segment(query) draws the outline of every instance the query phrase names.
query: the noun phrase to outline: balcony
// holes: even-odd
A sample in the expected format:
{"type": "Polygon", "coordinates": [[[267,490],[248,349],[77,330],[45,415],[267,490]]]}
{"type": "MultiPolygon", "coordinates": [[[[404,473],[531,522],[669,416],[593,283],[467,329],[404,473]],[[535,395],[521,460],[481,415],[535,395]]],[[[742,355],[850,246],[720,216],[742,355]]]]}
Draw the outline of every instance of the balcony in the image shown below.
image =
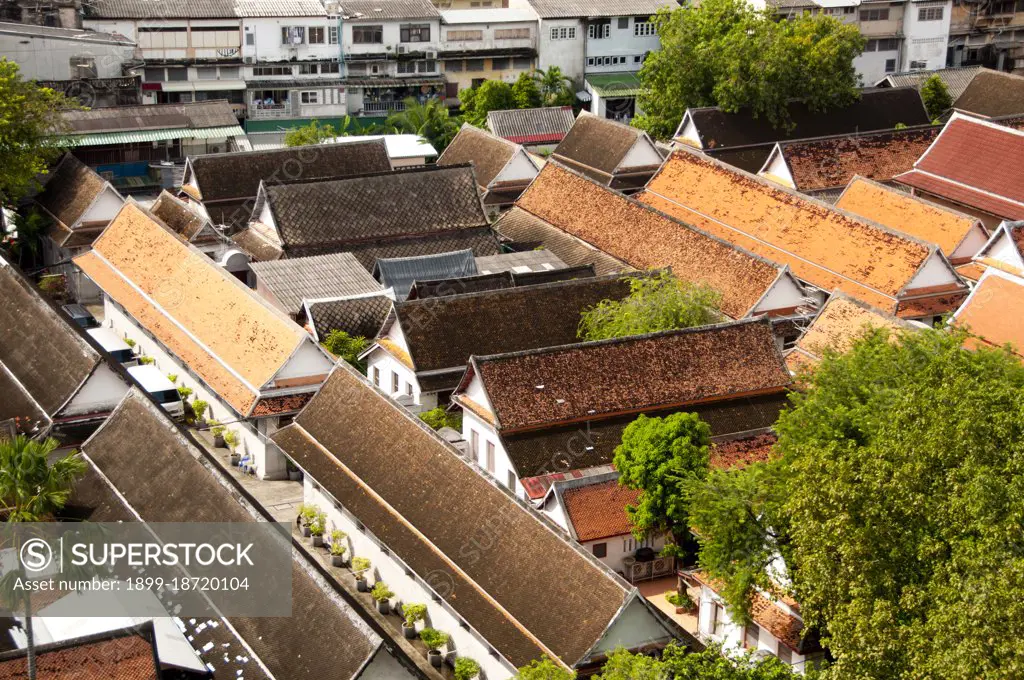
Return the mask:
{"type": "Polygon", "coordinates": [[[536,51],[537,47],[536,37],[508,39],[460,40],[444,41],[441,46],[442,54],[459,53],[465,53],[469,54],[482,52],[489,53],[493,52],[510,51],[522,52],[529,51],[536,51]]]}
{"type": "Polygon", "coordinates": [[[378,114],[387,114],[404,111],[406,107],[404,101],[390,101],[386,102],[364,102],[362,112],[367,115],[378,114]]]}
{"type": "Polygon", "coordinates": [[[262,120],[293,117],[291,103],[284,103],[282,104],[265,105],[257,106],[251,105],[248,109],[248,118],[252,120],[262,120]]]}
{"type": "Polygon", "coordinates": [[[624,576],[626,580],[633,584],[649,580],[661,578],[675,573],[675,557],[658,556],[651,560],[641,562],[635,557],[628,557],[623,560],[624,566],[624,576]]]}

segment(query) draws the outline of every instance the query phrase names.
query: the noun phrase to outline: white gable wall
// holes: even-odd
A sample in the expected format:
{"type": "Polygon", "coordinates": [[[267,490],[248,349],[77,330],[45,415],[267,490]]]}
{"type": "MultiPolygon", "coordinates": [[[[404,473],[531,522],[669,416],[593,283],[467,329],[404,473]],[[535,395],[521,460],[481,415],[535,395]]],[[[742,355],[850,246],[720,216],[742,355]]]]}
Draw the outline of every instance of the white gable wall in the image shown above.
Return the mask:
{"type": "Polygon", "coordinates": [[[699,149],[703,148],[697,128],[688,112],[685,113],[675,136],[675,140],[699,149]]]}
{"type": "Polygon", "coordinates": [[[754,308],[752,315],[770,312],[776,310],[788,310],[806,304],[805,293],[796,282],[792,276],[780,276],[754,308]]]}
{"type": "Polygon", "coordinates": [[[980,222],[976,222],[972,227],[962,242],[949,257],[951,261],[956,263],[965,262],[969,260],[984,246],[988,239],[988,236],[983,226],[980,222]]]}
{"type": "Polygon", "coordinates": [[[913,289],[944,285],[961,281],[958,276],[939,251],[935,251],[928,259],[920,270],[906,287],[907,292],[912,293],[913,289]]]}
{"type": "Polygon", "coordinates": [[[274,377],[271,384],[279,380],[283,380],[321,375],[325,377],[333,367],[333,361],[309,338],[304,338],[300,347],[278,372],[274,377]]]}
{"type": "Polygon", "coordinates": [[[772,181],[792,189],[796,189],[795,182],[788,166],[778,144],[776,145],[767,161],[758,173],[759,176],[764,177],[772,181]]]}
{"type": "Polygon", "coordinates": [[[494,182],[499,182],[519,180],[532,180],[539,172],[536,166],[524,150],[521,147],[494,179],[494,182]]]}
{"type": "Polygon", "coordinates": [[[623,171],[633,167],[660,165],[663,159],[652,142],[644,135],[640,135],[627,153],[622,159],[616,169],[618,171],[623,171]]]}
{"type": "Polygon", "coordinates": [[[591,652],[594,656],[612,652],[617,648],[631,649],[658,641],[670,642],[674,637],[647,607],[637,594],[632,599],[611,624],[603,637],[591,652]]]}
{"type": "Polygon", "coordinates": [[[104,361],[100,361],[94,372],[88,377],[79,390],[60,411],[60,416],[72,416],[96,413],[110,412],[116,407],[128,390],[128,386],[104,361]]]}
{"type": "Polygon", "coordinates": [[[85,212],[79,221],[80,224],[85,223],[109,223],[116,215],[122,207],[124,200],[116,190],[109,186],[107,186],[85,212]]]}
{"type": "Polygon", "coordinates": [[[1016,269],[1024,269],[1024,260],[1016,246],[1010,238],[1005,227],[1002,224],[997,232],[993,237],[990,244],[986,246],[984,252],[979,252],[977,256],[980,258],[988,258],[1010,266],[1016,269]]]}

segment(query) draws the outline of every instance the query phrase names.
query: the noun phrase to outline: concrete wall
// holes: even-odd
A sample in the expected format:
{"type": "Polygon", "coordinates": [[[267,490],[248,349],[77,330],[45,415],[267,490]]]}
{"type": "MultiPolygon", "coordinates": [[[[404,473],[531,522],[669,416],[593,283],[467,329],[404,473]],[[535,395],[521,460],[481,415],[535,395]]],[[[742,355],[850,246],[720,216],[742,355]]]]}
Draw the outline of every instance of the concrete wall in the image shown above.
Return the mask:
{"type": "Polygon", "coordinates": [[[905,36],[901,65],[901,70],[923,69],[930,70],[944,68],[946,64],[947,50],[952,10],[952,3],[948,0],[936,2],[911,3],[905,17],[903,29],[905,36]],[[933,15],[935,9],[941,9],[942,18],[921,21],[921,9],[932,8],[933,12],[927,13],[933,15]],[[916,62],[912,67],[912,62],[916,62]]]}
{"type": "Polygon", "coordinates": [[[432,19],[393,21],[376,20],[371,16],[349,19],[342,22],[342,42],[344,53],[353,55],[366,54],[386,53],[397,56],[400,45],[409,51],[424,52],[438,52],[441,43],[440,32],[440,21],[437,17],[432,19]],[[380,24],[383,28],[383,43],[369,44],[355,44],[352,39],[352,26],[369,26],[380,24]],[[400,27],[406,24],[430,24],[430,38],[428,42],[400,43],[400,27]]]}
{"type": "Polygon", "coordinates": [[[538,39],[538,48],[539,52],[538,67],[541,71],[557,65],[569,77],[575,81],[583,77],[584,71],[584,49],[586,37],[586,26],[578,19],[541,19],[538,39]],[[575,32],[573,37],[562,38],[562,29],[575,32]],[[557,29],[557,37],[551,37],[557,29]]]}
{"type": "Polygon", "coordinates": [[[611,72],[636,71],[640,69],[645,53],[659,49],[661,43],[656,33],[649,33],[654,27],[646,28],[646,22],[637,22],[634,16],[611,18],[607,38],[589,38],[589,29],[584,29],[587,35],[585,47],[586,56],[585,69],[586,74],[611,72]],[[621,58],[618,63],[604,63],[604,57],[616,57],[621,58]],[[639,31],[642,35],[635,35],[639,31]]]}
{"type": "Polygon", "coordinates": [[[0,53],[10,61],[18,63],[22,77],[27,80],[69,80],[77,77],[78,69],[73,68],[71,64],[82,63],[94,64],[97,78],[114,78],[122,76],[122,64],[132,58],[134,47],[130,45],[120,45],[80,40],[61,39],[20,34],[0,34],[0,53]]]}
{"type": "Polygon", "coordinates": [[[341,23],[337,18],[321,17],[261,18],[243,19],[242,24],[243,38],[242,53],[243,58],[251,58],[256,62],[274,62],[290,60],[305,61],[321,61],[342,58],[340,39],[334,43],[330,42],[331,27],[338,29],[341,23]],[[305,27],[305,41],[299,45],[282,44],[282,27],[305,27]],[[310,43],[310,31],[312,27],[323,29],[324,42],[317,44],[310,43]]]}

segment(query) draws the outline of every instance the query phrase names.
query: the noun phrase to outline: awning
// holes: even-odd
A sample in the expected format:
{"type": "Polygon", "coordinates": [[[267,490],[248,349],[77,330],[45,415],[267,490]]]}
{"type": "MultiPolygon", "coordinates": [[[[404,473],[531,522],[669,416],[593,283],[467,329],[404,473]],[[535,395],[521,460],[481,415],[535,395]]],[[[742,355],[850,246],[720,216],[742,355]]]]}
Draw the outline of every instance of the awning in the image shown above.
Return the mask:
{"type": "Polygon", "coordinates": [[[427,77],[391,78],[345,78],[345,84],[353,87],[376,88],[385,87],[390,88],[406,86],[439,85],[443,85],[447,82],[443,76],[429,76],[427,77]]]}
{"type": "Polygon", "coordinates": [[[637,74],[630,72],[591,75],[586,77],[586,82],[590,89],[600,98],[618,98],[635,97],[639,92],[641,84],[637,74]]]}
{"type": "Polygon", "coordinates": [[[241,126],[224,126],[194,129],[184,128],[109,132],[67,136],[63,142],[74,147],[95,146],[114,144],[147,142],[177,139],[205,139],[244,136],[245,133],[241,126]]]}
{"type": "Polygon", "coordinates": [[[576,98],[583,102],[591,102],[592,98],[589,92],[584,90],[576,93],[576,98]]]}

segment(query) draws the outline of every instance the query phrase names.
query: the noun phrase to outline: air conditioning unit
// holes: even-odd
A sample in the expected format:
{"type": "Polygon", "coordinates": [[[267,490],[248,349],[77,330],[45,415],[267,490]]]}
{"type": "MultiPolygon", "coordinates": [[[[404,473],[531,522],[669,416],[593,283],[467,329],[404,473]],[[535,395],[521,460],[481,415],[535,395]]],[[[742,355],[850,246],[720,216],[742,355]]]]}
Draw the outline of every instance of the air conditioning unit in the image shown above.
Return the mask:
{"type": "Polygon", "coordinates": [[[406,46],[398,46],[397,49],[397,53],[400,54],[404,54],[408,51],[406,46]]]}
{"type": "Polygon", "coordinates": [[[437,58],[437,52],[435,51],[427,51],[426,54],[426,59],[432,60],[437,58]]]}
{"type": "Polygon", "coordinates": [[[244,63],[247,64],[253,64],[254,62],[254,58],[250,56],[251,57],[245,57],[244,59],[244,63]]]}

